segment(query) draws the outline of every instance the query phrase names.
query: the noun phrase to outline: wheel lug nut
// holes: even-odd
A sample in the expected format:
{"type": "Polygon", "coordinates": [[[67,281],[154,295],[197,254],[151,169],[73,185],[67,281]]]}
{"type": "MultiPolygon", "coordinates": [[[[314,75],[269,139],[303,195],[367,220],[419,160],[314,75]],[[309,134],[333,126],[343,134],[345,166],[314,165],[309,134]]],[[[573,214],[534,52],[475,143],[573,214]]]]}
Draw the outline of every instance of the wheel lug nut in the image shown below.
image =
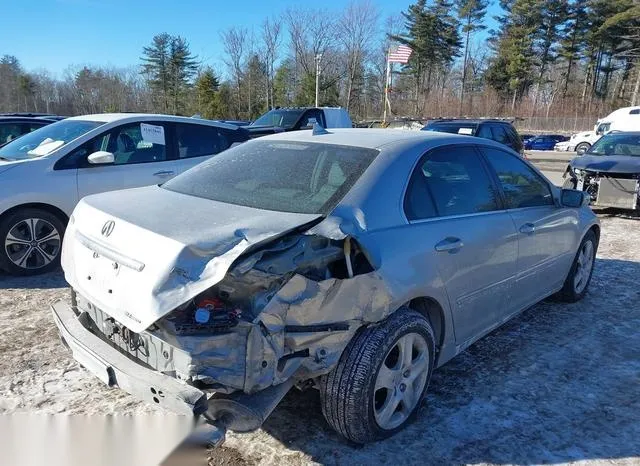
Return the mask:
{"type": "Polygon", "coordinates": [[[408,378],[411,374],[410,370],[406,370],[403,374],[403,377],[408,378]]]}
{"type": "Polygon", "coordinates": [[[400,391],[403,392],[406,390],[406,385],[403,383],[402,382],[399,386],[400,391]]]}

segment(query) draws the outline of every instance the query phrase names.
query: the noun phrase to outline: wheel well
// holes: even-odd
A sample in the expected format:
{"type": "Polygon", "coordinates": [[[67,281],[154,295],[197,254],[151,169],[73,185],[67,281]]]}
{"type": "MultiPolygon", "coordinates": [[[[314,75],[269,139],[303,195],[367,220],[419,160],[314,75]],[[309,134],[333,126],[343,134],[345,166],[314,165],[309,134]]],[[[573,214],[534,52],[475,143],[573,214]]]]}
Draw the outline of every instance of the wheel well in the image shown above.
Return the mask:
{"type": "Polygon", "coordinates": [[[412,309],[420,313],[428,319],[434,332],[436,347],[438,351],[442,346],[444,339],[445,322],[443,309],[435,299],[427,297],[419,297],[410,301],[408,306],[412,309]]]}
{"type": "Polygon", "coordinates": [[[65,226],[68,222],[69,218],[62,210],[56,207],[49,204],[39,203],[29,203],[25,204],[22,204],[11,208],[0,214],[0,221],[4,219],[7,216],[20,210],[30,208],[40,209],[48,212],[57,217],[62,221],[65,226]]]}

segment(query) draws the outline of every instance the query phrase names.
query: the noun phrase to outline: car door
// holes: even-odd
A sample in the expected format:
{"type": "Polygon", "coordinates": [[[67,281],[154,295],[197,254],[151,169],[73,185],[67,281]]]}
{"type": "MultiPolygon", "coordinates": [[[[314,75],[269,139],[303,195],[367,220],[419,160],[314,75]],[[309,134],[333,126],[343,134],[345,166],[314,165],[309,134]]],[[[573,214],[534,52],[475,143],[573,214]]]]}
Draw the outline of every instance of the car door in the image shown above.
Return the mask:
{"type": "Polygon", "coordinates": [[[517,263],[517,239],[514,224],[509,214],[501,206],[498,191],[480,155],[472,145],[443,147],[428,152],[419,163],[411,177],[404,203],[405,213],[412,225],[411,236],[406,238],[407,242],[424,245],[428,253],[423,260],[435,263],[448,296],[452,311],[457,344],[464,347],[500,322],[513,311],[510,296],[515,279],[517,263]]]}
{"type": "Polygon", "coordinates": [[[177,157],[176,164],[178,172],[181,173],[204,161],[210,157],[223,151],[230,147],[233,142],[225,129],[214,126],[208,125],[185,123],[175,123],[175,138],[177,146],[177,157]]]}
{"type": "Polygon", "coordinates": [[[170,145],[171,140],[167,124],[162,122],[137,122],[120,125],[102,134],[80,148],[80,154],[73,155],[78,159],[78,194],[80,198],[91,194],[115,190],[158,184],[171,178],[177,174],[177,168],[170,145]],[[93,165],[87,162],[86,157],[92,153],[99,150],[110,152],[114,154],[114,163],[101,165],[93,165]]]}
{"type": "Polygon", "coordinates": [[[528,307],[561,288],[573,259],[579,234],[577,214],[575,210],[557,206],[551,190],[550,183],[517,155],[497,148],[483,146],[481,150],[497,176],[509,214],[513,219],[518,235],[518,267],[515,285],[516,294],[514,300],[520,308],[528,307]]]}

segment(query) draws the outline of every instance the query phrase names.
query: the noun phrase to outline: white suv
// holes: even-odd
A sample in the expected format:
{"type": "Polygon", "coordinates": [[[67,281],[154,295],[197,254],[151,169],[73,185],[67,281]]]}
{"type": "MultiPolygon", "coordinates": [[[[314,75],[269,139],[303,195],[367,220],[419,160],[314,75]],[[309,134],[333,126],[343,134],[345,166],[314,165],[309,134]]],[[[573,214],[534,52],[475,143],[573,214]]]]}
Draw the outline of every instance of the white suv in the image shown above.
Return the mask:
{"type": "Polygon", "coordinates": [[[52,270],[58,264],[62,237],[71,212],[80,199],[89,194],[161,183],[235,144],[248,140],[248,132],[236,126],[193,118],[144,114],[99,114],[69,118],[42,128],[15,140],[0,148],[0,268],[11,274],[31,275],[52,270]]]}

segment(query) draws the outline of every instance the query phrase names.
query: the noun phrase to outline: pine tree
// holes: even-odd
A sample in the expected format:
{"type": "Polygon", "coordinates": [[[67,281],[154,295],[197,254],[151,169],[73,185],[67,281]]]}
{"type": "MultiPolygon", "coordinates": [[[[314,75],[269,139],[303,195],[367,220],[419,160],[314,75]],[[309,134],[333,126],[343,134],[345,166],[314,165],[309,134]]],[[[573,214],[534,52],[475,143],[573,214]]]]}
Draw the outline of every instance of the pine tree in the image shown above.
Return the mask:
{"type": "Polygon", "coordinates": [[[220,118],[222,113],[220,102],[219,90],[220,86],[219,80],[214,71],[211,67],[206,67],[200,72],[195,81],[194,86],[197,102],[197,111],[202,117],[210,119],[220,118]]]}
{"type": "Polygon", "coordinates": [[[464,98],[466,87],[470,39],[473,33],[480,30],[487,29],[483,22],[488,4],[488,0],[459,0],[457,6],[457,11],[461,24],[461,30],[465,41],[461,88],[460,107],[459,114],[463,113],[464,98]]]}
{"type": "Polygon", "coordinates": [[[143,48],[142,67],[142,73],[147,75],[149,84],[155,95],[160,94],[163,112],[171,111],[177,115],[183,109],[183,97],[190,84],[190,80],[196,72],[198,64],[195,57],[190,53],[188,44],[185,39],[179,36],[172,36],[166,33],[155,35],[150,46],[143,48]]]}
{"type": "Polygon", "coordinates": [[[587,14],[587,5],[589,0],[576,0],[568,5],[567,18],[561,32],[561,38],[559,44],[559,55],[566,63],[566,70],[563,77],[564,82],[562,86],[562,99],[566,98],[571,80],[572,71],[582,56],[586,34],[588,29],[587,14]]]}

